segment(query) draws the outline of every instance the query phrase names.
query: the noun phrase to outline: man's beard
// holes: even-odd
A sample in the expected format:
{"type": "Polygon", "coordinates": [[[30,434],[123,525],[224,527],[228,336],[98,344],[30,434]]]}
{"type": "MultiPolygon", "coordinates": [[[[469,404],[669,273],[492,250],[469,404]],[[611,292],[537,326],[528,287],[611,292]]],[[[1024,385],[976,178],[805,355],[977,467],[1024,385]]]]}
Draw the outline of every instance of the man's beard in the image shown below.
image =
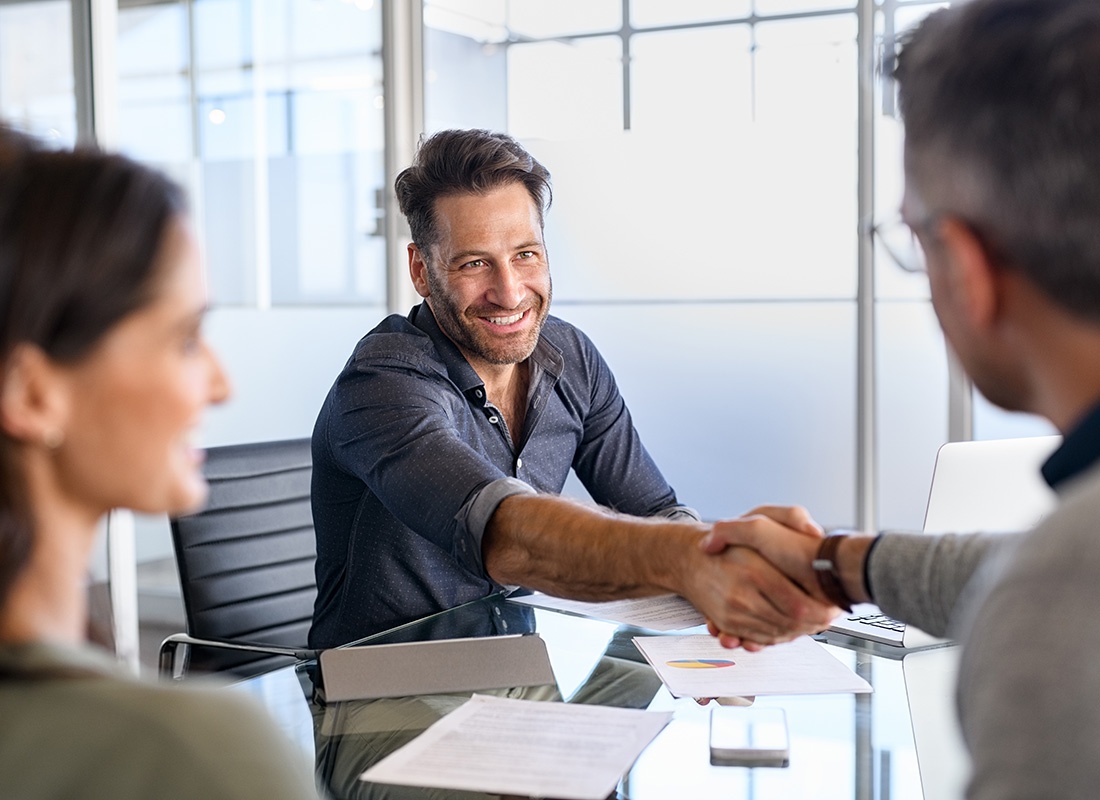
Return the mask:
{"type": "Polygon", "coordinates": [[[494,306],[472,307],[463,312],[445,286],[441,285],[430,268],[426,271],[431,296],[431,308],[441,329],[466,355],[494,365],[506,365],[520,363],[529,357],[537,344],[540,333],[547,317],[552,296],[552,285],[548,285],[548,292],[545,298],[536,295],[524,310],[534,315],[534,325],[516,334],[494,336],[483,328],[481,323],[474,318],[482,316],[508,316],[517,313],[517,309],[507,310],[494,306]]]}

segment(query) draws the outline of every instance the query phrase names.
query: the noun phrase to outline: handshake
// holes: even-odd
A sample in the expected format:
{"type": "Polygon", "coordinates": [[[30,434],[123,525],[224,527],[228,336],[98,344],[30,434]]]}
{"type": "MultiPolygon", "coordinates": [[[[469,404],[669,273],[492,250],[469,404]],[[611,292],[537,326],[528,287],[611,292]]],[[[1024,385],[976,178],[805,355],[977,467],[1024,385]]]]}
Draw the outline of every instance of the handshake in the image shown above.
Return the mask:
{"type": "Polygon", "coordinates": [[[857,534],[833,539],[826,548],[824,531],[802,507],[762,506],[737,519],[718,521],[697,545],[706,558],[685,584],[686,598],[706,615],[710,631],[726,648],[740,646],[751,651],[825,629],[843,605],[870,601],[864,578],[864,563],[874,535],[857,534]]]}

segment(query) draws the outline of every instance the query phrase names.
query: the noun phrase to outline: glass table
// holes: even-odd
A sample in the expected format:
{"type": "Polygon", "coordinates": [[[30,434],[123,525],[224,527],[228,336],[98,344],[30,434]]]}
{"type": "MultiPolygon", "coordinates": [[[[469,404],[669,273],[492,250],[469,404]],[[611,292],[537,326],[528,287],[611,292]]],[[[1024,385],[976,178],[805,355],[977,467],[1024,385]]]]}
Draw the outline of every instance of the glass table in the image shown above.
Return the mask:
{"type": "MultiPolygon", "coordinates": [[[[790,734],[790,767],[783,768],[720,767],[709,764],[708,727],[710,708],[693,700],[672,698],[632,643],[634,635],[653,635],[652,631],[520,605],[496,595],[352,643],[362,645],[537,632],[545,641],[556,681],[555,685],[494,690],[499,696],[673,711],[674,717],[623,777],[614,797],[626,800],[665,800],[676,797],[775,798],[841,798],[853,800],[922,800],[901,661],[853,641],[840,644],[823,642],[829,652],[873,684],[874,693],[759,697],[754,703],[785,708],[790,734]]],[[[310,660],[235,684],[235,689],[258,696],[287,733],[314,758],[320,781],[335,798],[473,798],[487,795],[375,785],[357,779],[366,768],[469,699],[469,693],[326,703],[319,699],[317,663],[310,660]]]]}

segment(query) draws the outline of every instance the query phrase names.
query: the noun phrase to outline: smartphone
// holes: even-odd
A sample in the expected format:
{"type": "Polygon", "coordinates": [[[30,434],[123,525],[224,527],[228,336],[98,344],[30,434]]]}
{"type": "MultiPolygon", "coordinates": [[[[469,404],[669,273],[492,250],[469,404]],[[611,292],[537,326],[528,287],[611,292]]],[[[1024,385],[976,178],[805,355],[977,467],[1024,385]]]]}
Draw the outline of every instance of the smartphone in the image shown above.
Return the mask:
{"type": "Polygon", "coordinates": [[[774,707],[758,707],[716,706],[711,708],[710,723],[710,760],[712,765],[754,767],[789,767],[789,746],[787,726],[784,709],[774,707]]]}

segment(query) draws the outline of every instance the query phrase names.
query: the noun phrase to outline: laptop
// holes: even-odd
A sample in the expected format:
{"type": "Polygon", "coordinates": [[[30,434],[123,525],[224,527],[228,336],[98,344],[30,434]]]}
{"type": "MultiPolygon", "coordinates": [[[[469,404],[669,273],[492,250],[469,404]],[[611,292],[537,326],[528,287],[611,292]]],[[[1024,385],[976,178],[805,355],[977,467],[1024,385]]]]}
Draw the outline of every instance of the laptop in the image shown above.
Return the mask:
{"type": "MultiPolygon", "coordinates": [[[[946,443],[939,449],[933,472],[923,529],[925,533],[1010,532],[1030,530],[1055,507],[1057,497],[1040,475],[1040,466],[1061,442],[1059,435],[946,443]]],[[[828,638],[854,638],[890,648],[902,648],[899,652],[945,644],[946,640],[936,638],[911,625],[907,625],[885,615],[873,604],[860,604],[835,621],[826,634],[828,638]]]]}

